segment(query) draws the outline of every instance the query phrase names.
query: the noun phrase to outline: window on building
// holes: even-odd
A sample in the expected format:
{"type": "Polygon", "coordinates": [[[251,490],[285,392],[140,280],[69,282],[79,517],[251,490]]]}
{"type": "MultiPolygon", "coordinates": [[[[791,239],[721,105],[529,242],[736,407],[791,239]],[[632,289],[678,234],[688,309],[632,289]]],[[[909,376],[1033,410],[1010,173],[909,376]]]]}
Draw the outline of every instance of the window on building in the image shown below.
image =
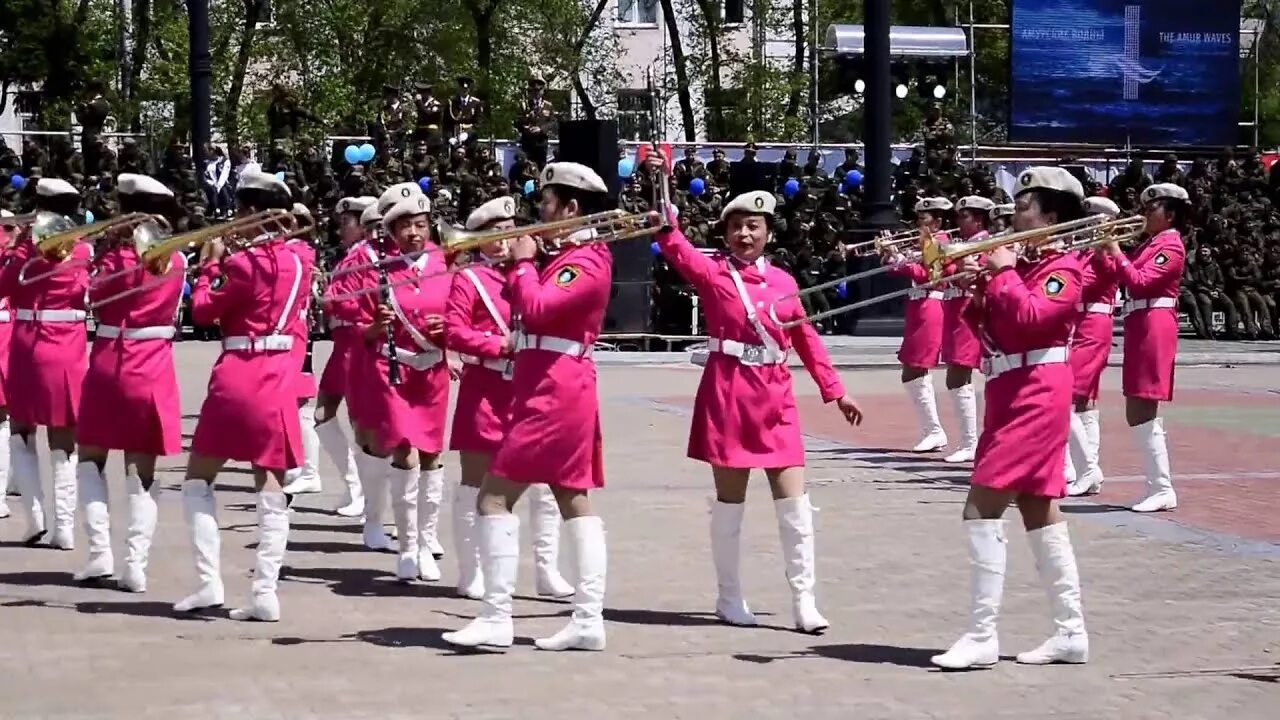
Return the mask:
{"type": "Polygon", "coordinates": [[[617,94],[618,107],[617,118],[619,140],[647,141],[652,139],[652,132],[650,112],[651,96],[647,90],[620,90],[617,94]]]}
{"type": "Polygon", "coordinates": [[[724,0],[724,14],[723,12],[724,23],[730,25],[744,23],[744,10],[745,4],[744,0],[724,0]]]}
{"type": "Polygon", "coordinates": [[[617,19],[619,23],[630,24],[657,24],[657,16],[659,0],[618,0],[618,8],[617,19]]]}

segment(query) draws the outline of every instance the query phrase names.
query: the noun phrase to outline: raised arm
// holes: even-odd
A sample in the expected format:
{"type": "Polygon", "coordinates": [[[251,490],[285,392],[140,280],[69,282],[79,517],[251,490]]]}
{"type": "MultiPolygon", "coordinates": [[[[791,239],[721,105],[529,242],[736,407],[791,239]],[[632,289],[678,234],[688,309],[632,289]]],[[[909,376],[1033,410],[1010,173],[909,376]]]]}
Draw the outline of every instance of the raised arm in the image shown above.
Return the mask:
{"type": "Polygon", "coordinates": [[[1077,314],[1076,306],[1082,295],[1081,273],[1077,267],[1064,263],[1041,282],[1031,285],[1026,284],[1013,268],[1007,268],[994,274],[986,286],[984,299],[990,314],[997,316],[1000,324],[1010,324],[1019,332],[1035,332],[1046,326],[1069,321],[1077,314]]]}
{"type": "Polygon", "coordinates": [[[512,290],[512,312],[522,316],[526,323],[536,324],[549,317],[564,314],[587,313],[600,302],[602,294],[607,298],[611,281],[611,265],[599,252],[576,253],[575,262],[566,265],[545,283],[540,282],[537,268],[531,260],[519,260],[509,272],[507,281],[512,290]]]}

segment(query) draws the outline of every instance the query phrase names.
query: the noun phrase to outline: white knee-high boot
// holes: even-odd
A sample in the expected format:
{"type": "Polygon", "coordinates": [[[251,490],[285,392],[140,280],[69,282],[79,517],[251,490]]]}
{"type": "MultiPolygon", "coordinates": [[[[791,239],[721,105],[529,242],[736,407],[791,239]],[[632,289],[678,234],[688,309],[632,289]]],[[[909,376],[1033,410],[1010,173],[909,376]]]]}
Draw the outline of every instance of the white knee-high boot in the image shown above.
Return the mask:
{"type": "Polygon", "coordinates": [[[445,479],[443,466],[431,469],[421,469],[418,486],[419,494],[417,506],[418,556],[419,578],[431,582],[438,581],[443,577],[437,561],[444,553],[438,539],[439,519],[444,500],[444,489],[445,479]]]}
{"type": "Polygon", "coordinates": [[[359,466],[359,476],[364,489],[365,507],[363,529],[363,541],[367,548],[379,551],[392,550],[391,540],[386,534],[383,524],[385,511],[389,499],[388,478],[391,468],[389,458],[381,458],[362,452],[357,455],[359,466]]]}
{"type": "Polygon", "coordinates": [[[484,590],[483,577],[480,569],[478,517],[476,509],[478,488],[459,484],[455,490],[452,503],[452,528],[458,568],[457,590],[459,595],[472,599],[482,599],[484,590]]]}
{"type": "Polygon", "coordinates": [[[479,538],[480,555],[485,587],[482,606],[479,615],[459,631],[443,633],[443,639],[451,644],[467,647],[510,647],[513,641],[512,598],[516,582],[519,563],[519,518],[512,514],[479,516],[476,526],[479,538]]]}
{"type": "Polygon", "coordinates": [[[1088,660],[1088,638],[1084,620],[1080,579],[1066,522],[1062,522],[1029,532],[1027,536],[1034,554],[1039,575],[1049,597],[1056,633],[1036,649],[1017,655],[1017,661],[1024,664],[1083,663],[1088,660]]]}
{"type": "Polygon", "coordinates": [[[220,574],[220,541],[212,483],[197,479],[188,479],[182,484],[183,508],[191,535],[199,585],[198,590],[173,606],[176,612],[189,612],[212,607],[221,607],[224,601],[224,589],[220,574]]]}
{"type": "Polygon", "coordinates": [[[575,595],[573,601],[574,611],[568,624],[553,636],[535,640],[536,647],[543,650],[605,650],[606,640],[603,618],[603,607],[606,585],[607,552],[605,531],[602,518],[595,516],[582,516],[565,521],[564,525],[578,573],[575,595]]]}
{"type": "Polygon", "coordinates": [[[980,520],[964,521],[968,537],[971,608],[968,631],[945,652],[930,659],[938,667],[949,669],[963,669],[994,666],[1000,660],[997,624],[1002,598],[1007,556],[1007,549],[1002,520],[980,520]]]}
{"type": "Polygon", "coordinates": [[[74,550],[75,530],[75,521],[77,502],[77,470],[78,458],[75,452],[70,453],[60,450],[52,450],[51,457],[54,497],[54,525],[50,545],[65,550],[74,550]]]}
{"type": "Polygon", "coordinates": [[[82,522],[88,544],[88,558],[85,567],[73,576],[77,583],[111,577],[114,573],[114,561],[111,543],[108,488],[103,472],[93,460],[77,464],[77,476],[79,499],[81,504],[82,522]]]}
{"type": "Polygon", "coordinates": [[[263,491],[258,493],[258,543],[250,603],[248,607],[234,610],[229,614],[232,620],[274,622],[280,619],[280,606],[277,593],[279,574],[286,554],[289,526],[288,503],[284,492],[278,491],[263,491]]]}
{"type": "Polygon", "coordinates": [[[792,604],[794,625],[798,631],[813,634],[820,634],[829,628],[829,623],[818,611],[815,598],[816,578],[816,562],[814,520],[814,508],[807,493],[798,497],[784,498],[775,501],[775,509],[785,565],[785,573],[792,592],[792,604]]]}
{"type": "Polygon", "coordinates": [[[119,586],[126,591],[138,593],[146,591],[146,570],[149,559],[149,554],[157,522],[158,512],[157,498],[160,492],[160,484],[154,481],[149,489],[144,488],[140,477],[135,474],[127,476],[127,482],[129,505],[129,521],[125,570],[119,576],[119,586]]]}
{"type": "Polygon", "coordinates": [[[301,467],[286,472],[286,484],[283,490],[286,494],[322,493],[322,484],[318,469],[320,446],[320,440],[315,427],[315,406],[309,403],[298,408],[303,452],[303,461],[301,467]]]}
{"type": "MultiPolygon", "coordinates": [[[[1075,472],[1075,478],[1068,477],[1068,496],[1095,495],[1100,489],[1100,482],[1090,470],[1090,443],[1083,413],[1072,412],[1069,436],[1069,458],[1075,472]]],[[[1096,457],[1093,464],[1096,468],[1096,457]]]]}
{"type": "Polygon", "coordinates": [[[978,440],[978,412],[975,388],[971,383],[957,388],[950,390],[956,415],[962,426],[962,438],[960,446],[955,452],[947,456],[944,461],[950,463],[962,463],[971,462],[975,459],[978,440]]]}
{"type": "Polygon", "coordinates": [[[315,426],[315,432],[321,446],[337,468],[344,481],[345,493],[336,512],[345,517],[360,517],[364,511],[364,499],[357,468],[356,454],[340,424],[335,417],[315,426]]]}
{"type": "Polygon", "coordinates": [[[903,384],[916,410],[922,433],[921,439],[911,450],[918,453],[938,451],[947,445],[947,437],[940,421],[936,405],[934,388],[931,376],[927,374],[903,384]]]}
{"type": "Polygon", "coordinates": [[[396,573],[398,579],[405,582],[417,580],[419,575],[418,560],[418,536],[419,472],[418,468],[399,468],[392,466],[389,471],[390,493],[393,517],[395,522],[399,549],[396,573]]]}
{"type": "Polygon", "coordinates": [[[1177,497],[1172,485],[1170,466],[1162,417],[1132,428],[1140,450],[1143,454],[1146,478],[1146,497],[1131,508],[1136,512],[1152,512],[1175,509],[1177,505],[1177,497]]]}
{"type": "Polygon", "coordinates": [[[529,499],[529,510],[535,565],[535,589],[537,594],[544,597],[565,598],[574,594],[574,588],[561,576],[558,566],[560,539],[561,516],[558,504],[548,485],[533,485],[526,493],[529,499]]]}
{"type": "Polygon", "coordinates": [[[1085,472],[1091,479],[1092,485],[1099,493],[1106,478],[1100,466],[1100,444],[1101,438],[1099,409],[1090,409],[1079,414],[1084,428],[1087,441],[1085,459],[1085,472]]]}
{"type": "Polygon", "coordinates": [[[9,419],[0,421],[0,519],[9,517],[11,513],[7,501],[10,489],[10,428],[9,419]]]}
{"type": "Polygon", "coordinates": [[[33,545],[41,541],[47,533],[47,520],[44,505],[44,492],[39,470],[38,457],[35,447],[35,432],[25,441],[21,435],[13,434],[9,439],[12,477],[21,494],[21,503],[27,522],[27,529],[24,541],[26,545],[33,545]]]}
{"type": "Polygon", "coordinates": [[[710,532],[712,556],[717,582],[716,616],[727,624],[741,626],[755,626],[757,622],[744,598],[741,580],[741,527],[746,503],[727,503],[714,501],[711,506],[710,532]]]}

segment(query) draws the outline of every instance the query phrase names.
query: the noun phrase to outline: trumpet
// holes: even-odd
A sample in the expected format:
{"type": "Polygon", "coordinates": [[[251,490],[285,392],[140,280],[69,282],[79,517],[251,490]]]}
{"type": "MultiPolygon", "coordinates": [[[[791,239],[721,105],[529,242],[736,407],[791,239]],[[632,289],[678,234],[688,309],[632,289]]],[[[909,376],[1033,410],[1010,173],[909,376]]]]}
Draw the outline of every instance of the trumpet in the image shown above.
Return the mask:
{"type": "Polygon", "coordinates": [[[884,234],[866,241],[845,245],[844,250],[846,255],[867,256],[874,254],[880,254],[888,250],[899,251],[904,244],[922,239],[925,235],[923,231],[915,230],[909,230],[891,234],[884,234]],[[861,250],[868,247],[872,248],[874,252],[870,253],[861,250]]]}

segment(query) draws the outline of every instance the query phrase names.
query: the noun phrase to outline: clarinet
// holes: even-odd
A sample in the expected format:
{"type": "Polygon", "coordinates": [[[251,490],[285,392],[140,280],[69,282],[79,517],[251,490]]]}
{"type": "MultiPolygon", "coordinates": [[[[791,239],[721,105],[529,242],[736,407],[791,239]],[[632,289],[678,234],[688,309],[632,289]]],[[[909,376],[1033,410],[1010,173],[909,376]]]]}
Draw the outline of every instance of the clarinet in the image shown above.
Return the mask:
{"type": "MultiPolygon", "coordinates": [[[[388,358],[388,378],[390,386],[399,386],[402,381],[399,361],[394,336],[394,328],[389,324],[386,329],[385,342],[388,358]]],[[[381,286],[381,303],[390,306],[392,302],[392,291],[385,262],[385,237],[380,237],[378,248],[379,282],[381,286]]]]}

